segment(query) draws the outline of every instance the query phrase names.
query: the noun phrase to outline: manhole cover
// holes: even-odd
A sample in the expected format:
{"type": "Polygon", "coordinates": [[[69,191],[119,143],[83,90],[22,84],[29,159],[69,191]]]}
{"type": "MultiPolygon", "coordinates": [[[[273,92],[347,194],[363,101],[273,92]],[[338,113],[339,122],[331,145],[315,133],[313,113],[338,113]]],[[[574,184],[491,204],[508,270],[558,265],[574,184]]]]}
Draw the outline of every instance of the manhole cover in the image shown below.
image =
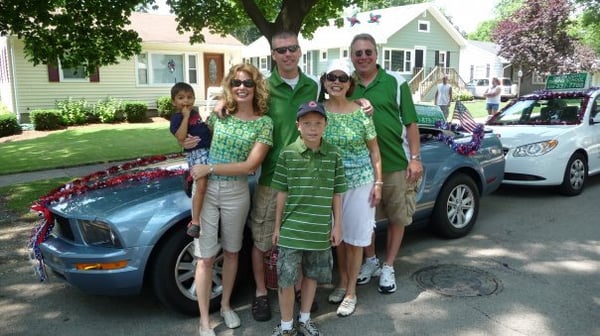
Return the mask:
{"type": "Polygon", "coordinates": [[[492,274],[476,268],[465,266],[450,264],[443,264],[424,268],[414,273],[413,277],[420,287],[427,290],[431,290],[443,295],[450,296],[458,296],[469,297],[490,295],[502,289],[502,283],[492,274]]]}

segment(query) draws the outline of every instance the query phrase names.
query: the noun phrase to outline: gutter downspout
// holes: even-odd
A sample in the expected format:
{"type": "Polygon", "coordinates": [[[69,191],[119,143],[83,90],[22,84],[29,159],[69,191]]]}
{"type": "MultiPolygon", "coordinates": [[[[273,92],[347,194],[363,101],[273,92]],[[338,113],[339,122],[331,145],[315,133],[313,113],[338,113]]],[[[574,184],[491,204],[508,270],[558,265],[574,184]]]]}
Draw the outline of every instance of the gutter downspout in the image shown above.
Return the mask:
{"type": "Polygon", "coordinates": [[[17,91],[16,66],[14,54],[14,48],[13,37],[9,35],[7,38],[7,49],[9,54],[8,56],[11,67],[10,68],[10,74],[12,82],[11,88],[11,92],[14,112],[16,116],[18,123],[21,124],[21,115],[19,111],[19,103],[17,91]]]}

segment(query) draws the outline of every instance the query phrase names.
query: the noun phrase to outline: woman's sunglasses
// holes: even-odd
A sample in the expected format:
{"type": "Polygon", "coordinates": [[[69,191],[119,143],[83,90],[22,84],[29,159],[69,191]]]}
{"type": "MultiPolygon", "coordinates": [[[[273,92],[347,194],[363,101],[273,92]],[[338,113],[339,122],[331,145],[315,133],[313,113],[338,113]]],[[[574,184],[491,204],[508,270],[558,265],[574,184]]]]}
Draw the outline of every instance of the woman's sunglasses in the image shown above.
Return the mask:
{"type": "Polygon", "coordinates": [[[340,83],[345,83],[349,81],[350,79],[350,77],[349,76],[345,74],[339,75],[339,76],[332,73],[328,73],[326,76],[327,81],[333,82],[337,80],[339,80],[340,83]]]}
{"type": "Polygon", "coordinates": [[[300,47],[299,45],[290,45],[292,46],[288,46],[275,48],[273,50],[280,54],[285,54],[287,50],[288,51],[292,53],[296,52],[300,47]]]}
{"type": "Polygon", "coordinates": [[[231,86],[234,87],[238,87],[242,85],[242,83],[245,87],[250,88],[255,86],[255,84],[254,80],[250,79],[242,80],[236,79],[232,79],[230,82],[231,86]]]}
{"type": "Polygon", "coordinates": [[[367,50],[356,50],[354,54],[357,57],[362,57],[363,55],[363,51],[366,56],[372,56],[373,54],[373,50],[369,49],[365,49],[367,50]]]}

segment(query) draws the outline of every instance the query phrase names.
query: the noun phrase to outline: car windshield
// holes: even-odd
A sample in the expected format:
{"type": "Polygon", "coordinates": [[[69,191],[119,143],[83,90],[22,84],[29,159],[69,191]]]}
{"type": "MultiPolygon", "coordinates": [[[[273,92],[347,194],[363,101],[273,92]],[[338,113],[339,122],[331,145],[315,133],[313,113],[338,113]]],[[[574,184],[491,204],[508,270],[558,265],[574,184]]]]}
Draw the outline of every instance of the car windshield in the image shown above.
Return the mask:
{"type": "Polygon", "coordinates": [[[565,97],[539,98],[533,96],[523,98],[507,106],[496,115],[488,121],[488,125],[547,125],[576,124],[580,123],[580,112],[584,97],[565,97]]]}

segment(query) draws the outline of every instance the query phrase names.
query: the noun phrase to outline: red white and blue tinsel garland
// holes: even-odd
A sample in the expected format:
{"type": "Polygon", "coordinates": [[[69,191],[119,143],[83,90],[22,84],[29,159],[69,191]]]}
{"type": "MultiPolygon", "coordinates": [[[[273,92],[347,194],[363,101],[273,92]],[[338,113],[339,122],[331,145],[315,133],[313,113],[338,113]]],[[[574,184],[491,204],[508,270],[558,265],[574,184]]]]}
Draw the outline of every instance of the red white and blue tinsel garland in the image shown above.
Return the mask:
{"type": "MultiPolygon", "coordinates": [[[[462,155],[467,155],[467,156],[475,154],[481,146],[484,135],[484,124],[479,123],[475,129],[472,134],[471,140],[468,142],[457,142],[454,140],[454,136],[445,135],[442,133],[438,134],[435,138],[436,140],[441,141],[449,145],[453,150],[462,155]]],[[[437,121],[435,124],[437,128],[446,130],[459,131],[461,130],[461,127],[455,124],[451,124],[443,121],[437,121]]]]}
{"type": "Polygon", "coordinates": [[[27,243],[27,248],[30,249],[30,259],[34,264],[35,273],[39,276],[41,282],[47,281],[47,274],[40,246],[49,236],[54,226],[54,222],[52,214],[48,208],[51,204],[65,200],[75,195],[80,195],[88,191],[115,186],[125,182],[138,181],[148,181],[168,176],[182,175],[186,171],[183,168],[171,170],[159,168],[148,169],[131,172],[132,169],[143,167],[170,159],[181,158],[183,155],[179,153],[177,154],[151,156],[142,158],[119,165],[113,166],[105,170],[96,172],[81,178],[76,179],[53,190],[32,204],[31,210],[38,213],[39,219],[32,229],[30,236],[27,243]]]}

